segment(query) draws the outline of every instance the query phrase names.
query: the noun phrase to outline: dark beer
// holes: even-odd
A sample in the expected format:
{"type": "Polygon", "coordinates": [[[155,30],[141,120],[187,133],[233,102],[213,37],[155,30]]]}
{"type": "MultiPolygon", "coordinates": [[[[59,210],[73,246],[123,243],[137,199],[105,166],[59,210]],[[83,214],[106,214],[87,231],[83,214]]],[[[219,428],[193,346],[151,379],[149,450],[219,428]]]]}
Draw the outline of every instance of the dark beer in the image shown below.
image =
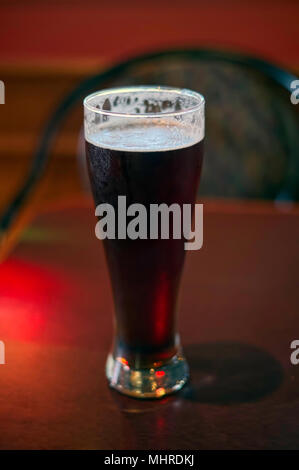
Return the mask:
{"type": "Polygon", "coordinates": [[[189,376],[189,369],[181,347],[176,322],[179,288],[186,249],[200,249],[202,241],[202,226],[198,228],[198,220],[195,216],[195,226],[191,228],[191,212],[194,208],[202,164],[204,129],[204,98],[200,94],[190,90],[156,86],[135,86],[99,91],[84,99],[84,122],[87,162],[91,185],[99,219],[96,225],[96,235],[103,240],[112,287],[115,310],[115,331],[113,345],[106,362],[106,375],[111,387],[127,395],[142,398],[160,398],[183,387],[189,376]],[[194,229],[195,236],[191,243],[189,231],[194,229]]]}
{"type": "MultiPolygon", "coordinates": [[[[176,330],[176,309],[179,286],[185,254],[184,245],[185,239],[139,239],[133,240],[127,239],[105,239],[104,244],[114,297],[116,320],[116,334],[113,354],[134,369],[143,368],[169,360],[177,353],[176,330]]],[[[126,196],[127,207],[134,203],[143,204],[149,210],[150,204],[189,204],[194,205],[201,171],[203,151],[203,141],[197,142],[193,141],[183,128],[174,142],[172,127],[155,126],[141,121],[138,125],[118,127],[106,126],[103,132],[93,137],[93,143],[86,141],[87,163],[95,204],[108,203],[112,205],[117,215],[118,196],[126,196]]]]}

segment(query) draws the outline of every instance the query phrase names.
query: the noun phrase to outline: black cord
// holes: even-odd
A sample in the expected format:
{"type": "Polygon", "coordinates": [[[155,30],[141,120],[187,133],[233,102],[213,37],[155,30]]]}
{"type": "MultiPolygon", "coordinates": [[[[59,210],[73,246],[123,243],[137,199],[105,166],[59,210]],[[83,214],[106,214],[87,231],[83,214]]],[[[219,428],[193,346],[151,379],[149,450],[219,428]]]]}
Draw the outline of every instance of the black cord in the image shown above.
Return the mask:
{"type": "Polygon", "coordinates": [[[189,58],[199,60],[217,60],[239,65],[251,67],[267,76],[291,93],[291,82],[297,79],[297,77],[286,71],[266,61],[237,53],[205,49],[176,49],[166,51],[156,52],[137,57],[123,62],[105,71],[88,78],[83,81],[67,95],[54,112],[50,118],[42,134],[33,158],[33,162],[28,176],[22,187],[15,196],[9,206],[3,214],[0,220],[0,231],[3,232],[7,230],[13,222],[39,179],[45,170],[48,160],[50,149],[61,124],[63,120],[75,105],[88,94],[92,92],[97,87],[111,79],[121,74],[129,68],[140,63],[155,59],[167,57],[175,58],[178,57],[189,58]]]}

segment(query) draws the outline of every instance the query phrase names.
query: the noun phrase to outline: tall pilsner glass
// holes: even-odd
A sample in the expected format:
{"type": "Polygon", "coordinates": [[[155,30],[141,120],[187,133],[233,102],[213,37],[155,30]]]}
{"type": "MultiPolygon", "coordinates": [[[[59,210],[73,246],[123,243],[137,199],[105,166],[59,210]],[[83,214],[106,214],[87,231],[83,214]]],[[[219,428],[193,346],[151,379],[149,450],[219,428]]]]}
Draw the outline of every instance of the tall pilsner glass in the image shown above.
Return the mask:
{"type": "Polygon", "coordinates": [[[106,373],[110,386],[127,395],[143,398],[158,398],[178,390],[187,382],[189,374],[187,362],[183,356],[176,324],[178,294],[185,254],[185,238],[150,236],[150,205],[177,204],[183,209],[183,204],[190,204],[194,210],[203,156],[204,120],[204,98],[199,94],[189,90],[155,86],[139,86],[104,90],[88,96],[84,101],[84,114],[87,161],[92,190],[96,206],[104,204],[112,206],[115,213],[115,233],[103,240],[113,293],[115,310],[115,334],[112,348],[107,360],[106,373]],[[133,212],[126,213],[132,204],[142,204],[146,209],[147,234],[134,239],[128,236],[123,224],[134,219],[133,212]]]}

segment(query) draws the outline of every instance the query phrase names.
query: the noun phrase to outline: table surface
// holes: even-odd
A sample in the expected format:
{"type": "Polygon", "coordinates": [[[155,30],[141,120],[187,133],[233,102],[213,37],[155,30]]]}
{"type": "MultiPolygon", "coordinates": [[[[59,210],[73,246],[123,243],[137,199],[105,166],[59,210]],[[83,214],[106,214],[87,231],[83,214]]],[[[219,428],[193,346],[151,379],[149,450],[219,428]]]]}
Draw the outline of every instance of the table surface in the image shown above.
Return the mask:
{"type": "Polygon", "coordinates": [[[101,244],[94,236],[95,219],[92,210],[85,203],[53,208],[39,217],[25,233],[13,254],[5,261],[0,270],[0,340],[5,342],[6,364],[0,366],[0,449],[293,449],[299,447],[299,367],[290,363],[290,341],[299,339],[298,292],[298,260],[299,210],[290,208],[279,210],[268,203],[220,203],[209,201],[204,204],[204,245],[202,250],[188,254],[183,277],[180,313],[180,330],[185,352],[190,364],[192,381],[178,394],[155,401],[140,401],[123,396],[108,388],[104,373],[104,366],[112,335],[113,303],[101,244]]]}

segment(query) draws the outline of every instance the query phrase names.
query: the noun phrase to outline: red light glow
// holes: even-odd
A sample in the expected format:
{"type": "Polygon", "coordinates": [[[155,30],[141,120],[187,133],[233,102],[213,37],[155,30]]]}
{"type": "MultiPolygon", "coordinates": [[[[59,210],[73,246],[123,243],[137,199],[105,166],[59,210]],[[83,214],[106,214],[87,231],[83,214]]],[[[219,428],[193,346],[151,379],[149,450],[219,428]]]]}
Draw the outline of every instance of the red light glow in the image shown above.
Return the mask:
{"type": "Polygon", "coordinates": [[[163,371],[156,371],[155,376],[156,374],[156,377],[160,378],[165,376],[165,372],[163,371]]]}
{"type": "Polygon", "coordinates": [[[45,269],[33,264],[23,261],[15,259],[10,259],[1,265],[0,270],[0,321],[2,338],[9,338],[25,340],[32,340],[39,337],[48,321],[51,310],[51,301],[55,296],[61,292],[62,284],[54,274],[45,269]]]}

